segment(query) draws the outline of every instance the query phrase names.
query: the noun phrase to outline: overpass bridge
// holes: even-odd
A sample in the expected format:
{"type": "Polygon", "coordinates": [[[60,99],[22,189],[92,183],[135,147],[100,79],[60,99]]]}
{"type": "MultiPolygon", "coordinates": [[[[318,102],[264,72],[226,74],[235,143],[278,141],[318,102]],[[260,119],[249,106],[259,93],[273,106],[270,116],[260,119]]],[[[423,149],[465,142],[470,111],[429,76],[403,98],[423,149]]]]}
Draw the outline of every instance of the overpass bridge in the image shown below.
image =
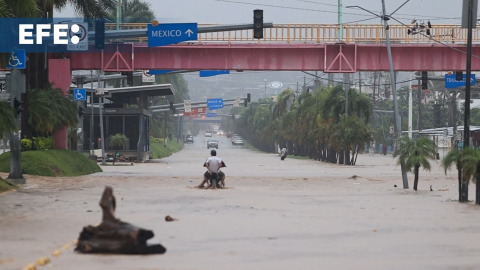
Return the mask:
{"type": "MultiPolygon", "coordinates": [[[[252,29],[225,31],[209,33],[199,33],[198,40],[174,45],[159,47],[147,47],[146,38],[138,38],[130,43],[116,44],[106,44],[105,50],[93,50],[88,53],[73,53],[61,55],[70,59],[70,70],[78,70],[131,71],[140,69],[189,70],[270,70],[274,71],[291,70],[314,70],[329,73],[353,73],[359,71],[388,71],[389,67],[385,40],[385,30],[383,25],[366,25],[356,24],[343,26],[344,40],[338,42],[337,31],[338,25],[304,24],[278,24],[264,30],[264,39],[253,39],[252,29]]],[[[408,35],[409,25],[390,25],[390,31],[394,71],[447,71],[464,70],[466,65],[466,30],[457,25],[434,25],[430,30],[431,36],[424,33],[408,35]]],[[[473,71],[480,71],[480,61],[474,61],[480,57],[480,29],[474,29],[472,52],[474,59],[472,66],[473,71]]],[[[148,24],[121,24],[122,29],[145,29],[148,24]]],[[[59,56],[54,54],[50,58],[56,58],[59,56]]]]}

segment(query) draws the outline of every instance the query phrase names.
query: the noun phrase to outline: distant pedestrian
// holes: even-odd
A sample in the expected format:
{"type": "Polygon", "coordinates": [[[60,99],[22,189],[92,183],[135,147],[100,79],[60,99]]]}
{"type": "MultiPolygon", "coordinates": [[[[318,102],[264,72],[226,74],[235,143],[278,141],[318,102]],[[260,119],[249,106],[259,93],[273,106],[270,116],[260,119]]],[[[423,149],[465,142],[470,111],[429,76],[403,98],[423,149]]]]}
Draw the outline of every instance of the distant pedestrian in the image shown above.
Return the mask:
{"type": "Polygon", "coordinates": [[[284,160],[287,156],[287,149],[284,147],[281,151],[281,160],[284,160]]]}

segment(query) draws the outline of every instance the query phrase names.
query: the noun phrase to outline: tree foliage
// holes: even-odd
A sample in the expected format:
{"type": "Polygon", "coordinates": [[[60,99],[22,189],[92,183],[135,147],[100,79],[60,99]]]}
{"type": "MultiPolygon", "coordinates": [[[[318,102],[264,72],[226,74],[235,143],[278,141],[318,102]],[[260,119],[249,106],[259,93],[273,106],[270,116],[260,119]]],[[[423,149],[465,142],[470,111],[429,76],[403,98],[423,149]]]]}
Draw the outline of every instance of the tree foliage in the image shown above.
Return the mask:
{"type": "Polygon", "coordinates": [[[15,114],[13,109],[7,101],[0,101],[0,138],[1,138],[6,135],[13,131],[15,131],[18,129],[15,120],[15,114]]]}
{"type": "Polygon", "coordinates": [[[75,126],[78,120],[77,115],[77,106],[71,97],[64,96],[61,90],[49,87],[46,89],[31,89],[27,94],[27,100],[29,111],[28,118],[28,123],[32,130],[38,135],[45,136],[51,134],[58,129],[64,126],[75,126]]]}
{"type": "Polygon", "coordinates": [[[417,139],[411,139],[407,137],[401,137],[398,148],[395,151],[393,155],[394,157],[398,157],[397,164],[401,164],[403,162],[405,165],[405,170],[415,173],[414,190],[417,190],[419,173],[419,168],[422,167],[426,170],[430,170],[431,166],[428,160],[434,160],[436,157],[437,149],[434,141],[429,138],[425,137],[421,137],[417,139]]]}
{"type": "MultiPolygon", "coordinates": [[[[126,9],[124,10],[122,16],[126,19],[122,22],[129,23],[150,23],[155,17],[153,10],[150,8],[150,4],[147,2],[139,0],[123,0],[128,2],[126,2],[126,9]]],[[[116,22],[117,11],[116,7],[109,10],[108,18],[112,22],[116,22]]]]}
{"type": "Polygon", "coordinates": [[[351,109],[348,117],[343,113],[345,109],[345,93],[340,86],[319,88],[314,94],[306,92],[296,96],[292,90],[288,89],[281,93],[277,98],[277,103],[270,99],[263,99],[252,103],[246,108],[238,108],[232,109],[232,114],[240,114],[240,119],[224,121],[223,126],[233,127],[236,133],[240,134],[248,141],[257,148],[269,152],[276,152],[279,147],[287,147],[289,154],[307,156],[313,159],[336,163],[339,158],[345,158],[347,164],[354,165],[358,154],[372,138],[368,123],[372,110],[372,104],[370,98],[350,88],[349,95],[349,105],[351,109]],[[338,154],[345,152],[344,156],[338,154]]]}

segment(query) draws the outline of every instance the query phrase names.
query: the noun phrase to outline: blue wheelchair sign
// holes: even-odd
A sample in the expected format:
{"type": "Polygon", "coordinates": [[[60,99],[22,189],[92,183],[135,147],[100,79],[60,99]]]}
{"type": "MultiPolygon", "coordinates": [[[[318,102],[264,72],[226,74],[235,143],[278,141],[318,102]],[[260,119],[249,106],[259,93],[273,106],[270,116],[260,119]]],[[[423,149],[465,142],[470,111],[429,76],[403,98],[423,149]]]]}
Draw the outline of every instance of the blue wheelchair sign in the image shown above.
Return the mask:
{"type": "Polygon", "coordinates": [[[84,88],[75,88],[74,91],[74,100],[77,101],[85,101],[86,99],[86,89],[84,88]]]}
{"type": "Polygon", "coordinates": [[[9,54],[7,63],[6,67],[10,69],[25,69],[26,67],[26,50],[24,49],[18,49],[14,50],[9,54]]]}

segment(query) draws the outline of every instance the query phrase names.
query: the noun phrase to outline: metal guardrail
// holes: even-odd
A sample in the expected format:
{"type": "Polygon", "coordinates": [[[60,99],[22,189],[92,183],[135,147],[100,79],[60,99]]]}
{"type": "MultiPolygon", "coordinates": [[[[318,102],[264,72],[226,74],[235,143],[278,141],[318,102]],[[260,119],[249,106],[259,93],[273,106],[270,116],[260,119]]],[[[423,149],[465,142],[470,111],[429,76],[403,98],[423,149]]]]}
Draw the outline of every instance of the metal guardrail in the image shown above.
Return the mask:
{"type": "MultiPolygon", "coordinates": [[[[334,24],[274,24],[273,27],[264,29],[264,39],[253,39],[253,29],[241,30],[223,31],[198,34],[198,42],[256,42],[260,43],[265,42],[298,43],[324,43],[339,42],[338,37],[338,25],[334,24]]],[[[430,37],[424,33],[414,34],[408,34],[408,30],[409,26],[399,25],[389,25],[391,43],[433,43],[436,41],[459,44],[466,44],[467,36],[467,30],[458,25],[432,25],[430,37]]],[[[385,30],[383,25],[369,24],[347,24],[343,26],[343,41],[350,43],[369,43],[376,44],[385,42],[385,30]]],[[[127,23],[119,25],[120,29],[147,29],[147,23],[127,23]]],[[[480,43],[480,27],[473,30],[473,36],[472,41],[475,43],[480,43]]],[[[107,30],[116,30],[116,24],[106,24],[107,30]]],[[[147,37],[134,39],[138,42],[147,42],[147,37]]],[[[200,24],[198,26],[212,26],[215,24],[200,24]]]]}

